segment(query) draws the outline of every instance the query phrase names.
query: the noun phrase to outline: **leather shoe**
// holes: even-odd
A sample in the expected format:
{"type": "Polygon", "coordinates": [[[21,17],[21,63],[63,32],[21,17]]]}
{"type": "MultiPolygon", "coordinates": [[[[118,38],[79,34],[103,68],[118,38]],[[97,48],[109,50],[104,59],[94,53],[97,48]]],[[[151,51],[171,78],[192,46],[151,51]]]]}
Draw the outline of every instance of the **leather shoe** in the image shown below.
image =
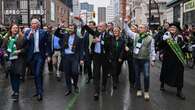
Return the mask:
{"type": "Polygon", "coordinates": [[[160,89],[161,91],[165,91],[164,84],[165,83],[161,83],[160,89]]]}
{"type": "Polygon", "coordinates": [[[94,95],[94,100],[97,101],[99,100],[99,95],[100,94],[96,93],[94,95]]]}
{"type": "Polygon", "coordinates": [[[38,95],[39,94],[34,94],[33,97],[37,97],[38,95]]]}
{"type": "Polygon", "coordinates": [[[102,92],[105,92],[106,91],[106,87],[104,86],[102,86],[102,92]]]}
{"type": "Polygon", "coordinates": [[[179,92],[179,94],[178,92],[176,96],[182,100],[185,100],[186,99],[184,95],[182,94],[184,93],[179,92]]]}
{"type": "Polygon", "coordinates": [[[113,89],[116,90],[117,88],[116,84],[115,86],[114,84],[113,89]]]}
{"type": "Polygon", "coordinates": [[[86,82],[86,84],[89,84],[92,78],[89,78],[86,82]]]}
{"type": "Polygon", "coordinates": [[[42,101],[43,100],[43,96],[42,95],[38,95],[37,97],[37,101],[42,101]]]}
{"type": "Polygon", "coordinates": [[[57,81],[60,82],[61,81],[61,77],[57,76],[59,77],[56,77],[57,81]]]}
{"type": "Polygon", "coordinates": [[[75,87],[75,93],[79,93],[79,88],[77,87],[75,87]]]}
{"type": "Polygon", "coordinates": [[[69,89],[69,91],[65,92],[65,96],[67,96],[71,94],[72,93],[69,89]]]}

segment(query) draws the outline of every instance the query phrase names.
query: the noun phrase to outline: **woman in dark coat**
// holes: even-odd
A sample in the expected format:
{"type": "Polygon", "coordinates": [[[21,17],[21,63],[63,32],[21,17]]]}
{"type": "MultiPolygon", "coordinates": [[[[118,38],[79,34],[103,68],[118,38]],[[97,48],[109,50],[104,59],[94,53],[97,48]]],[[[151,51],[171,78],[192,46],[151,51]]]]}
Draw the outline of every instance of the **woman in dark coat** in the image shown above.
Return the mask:
{"type": "Polygon", "coordinates": [[[111,37],[111,41],[108,43],[110,43],[109,46],[110,46],[109,51],[110,55],[109,53],[109,57],[111,65],[111,70],[113,81],[113,89],[117,89],[117,84],[119,80],[119,76],[121,71],[122,63],[123,63],[122,61],[124,54],[125,42],[121,36],[121,31],[120,27],[116,27],[118,26],[114,27],[113,32],[114,36],[113,34],[113,37],[111,37]]]}
{"type": "Polygon", "coordinates": [[[170,26],[168,30],[163,37],[163,46],[162,66],[160,79],[161,81],[161,90],[163,91],[165,90],[164,85],[165,84],[170,85],[168,86],[176,87],[177,89],[177,95],[179,98],[184,100],[185,98],[185,97],[182,93],[183,84],[184,74],[184,67],[185,61],[184,59],[182,50],[183,42],[182,36],[178,34],[179,30],[179,26],[175,24],[170,24],[170,26]],[[171,43],[176,43],[173,45],[171,45],[171,43]]]}
{"type": "Polygon", "coordinates": [[[13,100],[16,101],[18,100],[19,96],[20,77],[20,74],[24,72],[25,60],[25,41],[23,35],[19,29],[19,28],[16,24],[12,24],[9,29],[9,31],[7,35],[4,39],[2,47],[3,48],[5,52],[8,57],[8,61],[10,62],[10,79],[13,92],[12,96],[11,94],[13,100]]]}

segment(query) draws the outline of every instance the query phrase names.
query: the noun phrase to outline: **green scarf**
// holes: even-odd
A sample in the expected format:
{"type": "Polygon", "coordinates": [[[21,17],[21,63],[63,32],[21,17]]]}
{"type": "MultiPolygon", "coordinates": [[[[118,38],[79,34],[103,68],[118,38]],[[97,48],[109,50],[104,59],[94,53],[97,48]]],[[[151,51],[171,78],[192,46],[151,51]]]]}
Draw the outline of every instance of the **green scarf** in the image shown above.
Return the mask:
{"type": "Polygon", "coordinates": [[[182,51],[178,44],[179,43],[177,43],[171,38],[170,38],[166,40],[168,44],[171,48],[172,50],[180,61],[184,66],[186,64],[186,60],[185,59],[182,51]]]}
{"type": "Polygon", "coordinates": [[[13,36],[9,37],[9,38],[7,46],[7,51],[11,53],[14,53],[12,52],[16,51],[16,46],[17,34],[15,37],[11,37],[13,36]]]}
{"type": "Polygon", "coordinates": [[[147,37],[148,35],[148,33],[140,33],[139,36],[138,43],[142,43],[143,39],[147,37]]]}

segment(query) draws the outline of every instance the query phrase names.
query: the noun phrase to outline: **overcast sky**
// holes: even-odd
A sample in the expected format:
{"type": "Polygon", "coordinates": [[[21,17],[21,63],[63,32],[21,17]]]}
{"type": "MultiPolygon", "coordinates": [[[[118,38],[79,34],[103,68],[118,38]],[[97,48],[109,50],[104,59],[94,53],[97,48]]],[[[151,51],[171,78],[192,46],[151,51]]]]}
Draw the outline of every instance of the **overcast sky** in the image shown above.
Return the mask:
{"type": "Polygon", "coordinates": [[[110,0],[79,0],[81,4],[81,2],[87,2],[91,4],[94,4],[94,9],[96,13],[96,19],[95,19],[97,23],[97,7],[107,7],[105,6],[109,5],[110,0]]]}
{"type": "Polygon", "coordinates": [[[110,0],[80,0],[80,2],[87,2],[93,4],[95,4],[95,7],[106,6],[108,5],[110,0]]]}

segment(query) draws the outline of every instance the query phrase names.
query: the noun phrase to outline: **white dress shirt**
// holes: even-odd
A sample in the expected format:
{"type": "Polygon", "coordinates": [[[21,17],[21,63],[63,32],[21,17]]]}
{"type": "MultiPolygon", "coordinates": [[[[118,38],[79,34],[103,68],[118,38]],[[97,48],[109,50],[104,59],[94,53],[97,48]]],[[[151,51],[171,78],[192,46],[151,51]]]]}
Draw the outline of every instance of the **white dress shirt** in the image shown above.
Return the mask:
{"type": "Polygon", "coordinates": [[[34,34],[34,53],[40,52],[39,49],[39,30],[36,30],[34,34]]]}

